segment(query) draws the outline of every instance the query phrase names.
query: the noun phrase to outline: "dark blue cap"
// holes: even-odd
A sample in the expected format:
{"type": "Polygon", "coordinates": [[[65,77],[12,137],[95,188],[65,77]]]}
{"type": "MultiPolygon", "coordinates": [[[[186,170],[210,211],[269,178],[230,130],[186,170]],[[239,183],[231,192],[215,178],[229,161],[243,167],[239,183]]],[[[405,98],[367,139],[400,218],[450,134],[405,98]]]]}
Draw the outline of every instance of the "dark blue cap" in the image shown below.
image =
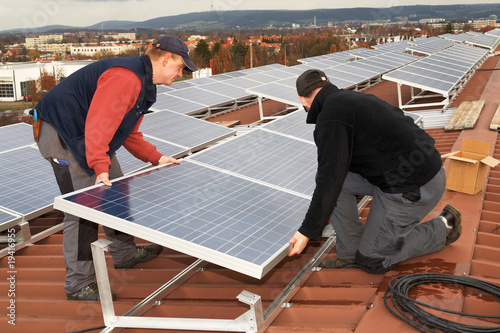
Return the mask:
{"type": "Polygon", "coordinates": [[[173,53],[181,56],[183,61],[186,66],[184,69],[191,72],[197,71],[199,69],[195,65],[191,60],[189,55],[189,51],[187,45],[181,40],[177,37],[172,35],[166,35],[159,38],[157,42],[153,46],[173,53]]]}

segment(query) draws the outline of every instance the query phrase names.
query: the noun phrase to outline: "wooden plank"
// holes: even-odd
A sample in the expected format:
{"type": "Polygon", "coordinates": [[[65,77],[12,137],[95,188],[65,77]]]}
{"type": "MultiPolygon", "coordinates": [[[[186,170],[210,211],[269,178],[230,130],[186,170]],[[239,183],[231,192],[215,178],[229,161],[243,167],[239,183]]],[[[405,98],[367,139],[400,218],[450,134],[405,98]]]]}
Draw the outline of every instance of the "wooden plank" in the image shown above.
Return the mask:
{"type": "Polygon", "coordinates": [[[480,100],[472,102],[470,111],[464,121],[464,128],[467,129],[471,129],[475,128],[476,125],[479,117],[483,109],[485,104],[485,100],[480,100]]]}
{"type": "Polygon", "coordinates": [[[464,128],[460,128],[459,124],[461,124],[465,116],[464,113],[466,113],[471,102],[469,101],[466,101],[462,102],[448,122],[445,126],[444,129],[447,131],[463,129],[464,128]]]}
{"type": "Polygon", "coordinates": [[[499,105],[494,115],[490,125],[490,130],[499,131],[500,131],[500,105],[499,105]]]}
{"type": "Polygon", "coordinates": [[[228,121],[224,121],[214,122],[217,124],[226,127],[232,127],[240,124],[240,120],[226,120],[228,121]]]}

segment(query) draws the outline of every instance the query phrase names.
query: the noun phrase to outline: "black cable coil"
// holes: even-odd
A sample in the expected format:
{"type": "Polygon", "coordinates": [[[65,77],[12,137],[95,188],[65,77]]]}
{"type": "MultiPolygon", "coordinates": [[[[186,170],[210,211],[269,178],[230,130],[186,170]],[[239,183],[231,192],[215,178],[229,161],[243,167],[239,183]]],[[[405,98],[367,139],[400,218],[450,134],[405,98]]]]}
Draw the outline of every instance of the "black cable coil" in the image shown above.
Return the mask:
{"type": "Polygon", "coordinates": [[[445,309],[429,305],[415,300],[409,297],[408,293],[411,288],[420,284],[434,283],[438,283],[462,285],[474,288],[490,294],[500,300],[500,286],[476,279],[468,277],[437,273],[418,273],[413,274],[398,276],[391,279],[388,283],[388,288],[384,295],[384,304],[391,314],[415,328],[420,332],[437,332],[430,328],[435,328],[447,333],[481,333],[500,332],[500,326],[490,326],[486,327],[480,326],[467,325],[448,320],[434,315],[424,310],[421,306],[440,311],[465,316],[480,318],[487,318],[500,319],[500,316],[472,314],[445,309]],[[388,294],[396,311],[391,308],[388,303],[388,294]]]}

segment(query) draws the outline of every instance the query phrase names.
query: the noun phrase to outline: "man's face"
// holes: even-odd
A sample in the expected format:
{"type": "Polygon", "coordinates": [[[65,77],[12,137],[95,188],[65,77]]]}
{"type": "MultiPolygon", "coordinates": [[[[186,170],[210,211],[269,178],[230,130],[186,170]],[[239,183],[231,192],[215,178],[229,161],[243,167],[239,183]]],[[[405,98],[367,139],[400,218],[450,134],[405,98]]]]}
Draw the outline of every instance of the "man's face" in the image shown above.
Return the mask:
{"type": "Polygon", "coordinates": [[[158,71],[153,74],[153,84],[162,84],[171,85],[175,79],[182,77],[182,71],[185,66],[184,62],[183,62],[181,57],[173,57],[168,54],[163,58],[159,67],[158,66],[158,71]]]}

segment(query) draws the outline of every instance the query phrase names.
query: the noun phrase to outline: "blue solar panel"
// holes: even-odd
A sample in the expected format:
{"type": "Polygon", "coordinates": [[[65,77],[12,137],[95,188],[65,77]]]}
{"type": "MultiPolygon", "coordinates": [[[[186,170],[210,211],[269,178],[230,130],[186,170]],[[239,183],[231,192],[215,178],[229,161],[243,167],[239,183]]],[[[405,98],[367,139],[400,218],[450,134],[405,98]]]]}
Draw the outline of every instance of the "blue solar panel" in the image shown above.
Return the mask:
{"type": "Polygon", "coordinates": [[[262,182],[308,196],[312,195],[315,185],[316,163],[316,147],[313,142],[308,142],[260,129],[256,129],[248,134],[242,135],[224,143],[210,148],[191,156],[189,159],[208,165],[244,176],[262,182]]]}
{"type": "Polygon", "coordinates": [[[165,141],[169,143],[181,146],[186,147],[192,150],[196,150],[229,136],[236,134],[234,130],[212,123],[202,120],[168,111],[162,111],[145,115],[142,123],[140,129],[142,133],[151,137],[165,141]]]}
{"type": "Polygon", "coordinates": [[[314,124],[306,124],[306,114],[303,108],[300,109],[287,115],[280,118],[274,120],[266,124],[262,125],[262,128],[275,132],[284,134],[306,140],[314,143],[313,133],[314,129],[314,124]]]}
{"type": "Polygon", "coordinates": [[[49,163],[42,158],[37,148],[30,146],[24,147],[0,153],[0,205],[20,214],[25,215],[35,214],[42,209],[51,206],[55,196],[60,194],[52,169],[49,163]]]}
{"type": "MultiPolygon", "coordinates": [[[[117,150],[116,155],[120,164],[121,169],[124,174],[126,174],[137,171],[146,167],[152,165],[148,163],[147,164],[140,160],[135,157],[131,154],[123,147],[122,147],[117,150]]],[[[178,158],[185,155],[189,153],[189,147],[185,147],[166,142],[147,135],[144,135],[145,140],[149,142],[155,146],[159,152],[165,155],[173,157],[178,158]]]]}
{"type": "Polygon", "coordinates": [[[132,234],[138,237],[259,279],[270,270],[278,261],[285,257],[288,251],[288,241],[301,224],[309,200],[271,187],[185,161],[178,165],[157,168],[135,175],[116,180],[112,187],[98,186],[56,198],[54,207],[115,229],[132,234]]]}
{"type": "Polygon", "coordinates": [[[9,125],[0,127],[0,153],[8,150],[17,148],[35,143],[33,136],[32,126],[28,124],[24,123],[16,123],[18,124],[9,125]]]}

